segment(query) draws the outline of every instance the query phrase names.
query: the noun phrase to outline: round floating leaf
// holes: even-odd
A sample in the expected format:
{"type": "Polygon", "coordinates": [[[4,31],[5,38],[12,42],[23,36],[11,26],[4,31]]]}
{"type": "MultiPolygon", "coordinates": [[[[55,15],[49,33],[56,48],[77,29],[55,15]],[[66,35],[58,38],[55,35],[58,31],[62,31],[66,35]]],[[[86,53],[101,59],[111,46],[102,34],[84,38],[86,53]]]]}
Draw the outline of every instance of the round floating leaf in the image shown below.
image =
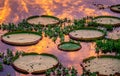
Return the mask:
{"type": "Polygon", "coordinates": [[[59,18],[52,16],[47,15],[43,15],[41,16],[32,16],[27,19],[27,21],[29,24],[33,24],[38,25],[39,24],[43,26],[54,25],[59,23],[60,22],[59,18]]]}
{"type": "Polygon", "coordinates": [[[119,26],[120,22],[120,18],[119,17],[111,16],[98,16],[96,17],[92,20],[100,25],[107,27],[112,26],[119,26]]]}
{"type": "Polygon", "coordinates": [[[1,39],[3,42],[13,45],[30,45],[38,43],[41,38],[43,38],[38,34],[40,33],[34,32],[9,32],[11,33],[7,33],[2,36],[1,39]]]}
{"type": "Polygon", "coordinates": [[[120,74],[120,72],[118,68],[120,68],[120,64],[117,63],[120,63],[120,57],[116,56],[106,55],[102,55],[98,57],[92,57],[94,56],[85,59],[83,60],[83,64],[81,64],[84,69],[84,70],[88,71],[92,73],[95,72],[99,72],[97,73],[101,76],[108,76],[113,75],[114,76],[115,74],[119,74],[116,76],[119,76],[120,74]]]}
{"type": "Polygon", "coordinates": [[[61,50],[70,52],[68,51],[76,51],[80,49],[81,48],[80,44],[72,42],[64,42],[60,44],[59,43],[58,48],[61,50]]]}
{"type": "Polygon", "coordinates": [[[26,73],[33,73],[31,74],[43,73],[47,71],[49,69],[53,68],[57,66],[59,61],[58,61],[57,57],[51,54],[44,53],[40,54],[33,53],[29,53],[27,54],[23,54],[25,55],[15,60],[12,65],[15,69],[21,72],[26,73]]]}
{"type": "Polygon", "coordinates": [[[69,33],[69,37],[72,39],[78,40],[89,41],[103,38],[105,34],[106,33],[101,30],[96,29],[92,28],[80,28],[82,29],[72,31],[69,33]]]}

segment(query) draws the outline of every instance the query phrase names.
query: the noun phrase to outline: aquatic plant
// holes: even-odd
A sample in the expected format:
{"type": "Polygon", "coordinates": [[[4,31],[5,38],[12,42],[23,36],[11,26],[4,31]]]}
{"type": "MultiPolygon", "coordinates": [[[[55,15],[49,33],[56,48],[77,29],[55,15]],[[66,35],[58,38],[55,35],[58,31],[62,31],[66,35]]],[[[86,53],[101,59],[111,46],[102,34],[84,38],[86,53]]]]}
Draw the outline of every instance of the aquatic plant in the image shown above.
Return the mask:
{"type": "Polygon", "coordinates": [[[7,76],[11,76],[11,74],[9,73],[7,73],[7,76]]]}
{"type": "Polygon", "coordinates": [[[0,54],[0,58],[2,58],[3,63],[9,65],[16,59],[25,52],[20,52],[16,51],[14,55],[12,51],[14,51],[9,49],[9,47],[6,51],[6,53],[5,55],[2,51],[0,54]]]}
{"type": "Polygon", "coordinates": [[[0,71],[4,70],[3,69],[3,66],[1,62],[0,63],[0,71]]]}
{"type": "Polygon", "coordinates": [[[78,74],[77,75],[77,71],[74,67],[68,68],[69,67],[64,67],[60,62],[57,68],[54,68],[47,70],[45,74],[47,75],[45,76],[77,76],[78,74]]]}
{"type": "Polygon", "coordinates": [[[4,52],[0,52],[0,58],[3,58],[4,56],[4,52]]]}
{"type": "MultiPolygon", "coordinates": [[[[2,31],[7,30],[9,32],[24,31],[31,31],[38,32],[42,37],[43,32],[45,35],[45,37],[49,37],[54,42],[58,39],[56,38],[60,38],[60,42],[64,42],[64,36],[68,34],[69,34],[70,31],[78,29],[82,27],[84,27],[85,19],[83,18],[84,19],[80,19],[74,20],[73,22],[70,22],[72,21],[66,18],[62,20],[61,19],[59,24],[55,24],[55,26],[54,27],[50,25],[45,26],[41,26],[41,24],[36,24],[38,25],[33,24],[29,24],[26,19],[24,19],[20,22],[17,24],[11,23],[5,24],[1,24],[1,30],[4,30],[2,31]],[[64,24],[65,23],[69,24],[68,26],[63,26],[64,24]],[[71,24],[69,23],[73,23],[71,24]]],[[[39,16],[34,16],[37,17],[39,16]]]]}
{"type": "Polygon", "coordinates": [[[49,69],[45,72],[46,76],[50,76],[51,72],[51,70],[49,69]]]}
{"type": "Polygon", "coordinates": [[[120,54],[120,40],[114,41],[115,40],[110,40],[104,39],[106,40],[97,40],[96,43],[96,51],[97,53],[98,49],[102,51],[104,53],[110,52],[114,52],[118,54],[120,54]]]}
{"type": "Polygon", "coordinates": [[[7,58],[5,55],[3,58],[3,63],[6,64],[8,63],[7,58]]]}
{"type": "Polygon", "coordinates": [[[74,25],[81,27],[84,27],[85,21],[84,17],[83,19],[74,20],[74,25]]]}
{"type": "Polygon", "coordinates": [[[87,72],[82,72],[84,73],[80,76],[98,76],[96,72],[91,73],[87,72]]]}

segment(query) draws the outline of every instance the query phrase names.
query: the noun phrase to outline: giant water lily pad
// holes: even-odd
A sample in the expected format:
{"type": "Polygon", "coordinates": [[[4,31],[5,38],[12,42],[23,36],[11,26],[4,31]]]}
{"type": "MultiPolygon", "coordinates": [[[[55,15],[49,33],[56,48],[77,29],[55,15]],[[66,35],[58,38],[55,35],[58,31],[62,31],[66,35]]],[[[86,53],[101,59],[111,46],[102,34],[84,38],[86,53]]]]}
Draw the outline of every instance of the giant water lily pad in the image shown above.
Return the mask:
{"type": "Polygon", "coordinates": [[[7,33],[2,36],[1,39],[3,42],[13,45],[30,45],[38,43],[41,38],[42,38],[38,33],[34,32],[9,32],[11,33],[7,33]]]}
{"type": "Polygon", "coordinates": [[[51,25],[58,24],[60,20],[56,17],[47,15],[44,15],[40,16],[33,16],[28,18],[27,21],[29,24],[33,24],[37,25],[40,24],[44,26],[51,25]]]}
{"type": "Polygon", "coordinates": [[[83,29],[75,30],[69,33],[69,37],[76,40],[83,40],[87,41],[99,39],[103,38],[105,34],[102,30],[95,29],[89,28],[85,28],[83,29]]]}
{"type": "Polygon", "coordinates": [[[41,53],[43,54],[27,54],[15,60],[12,65],[13,65],[13,67],[17,70],[21,72],[28,73],[33,73],[34,74],[39,73],[43,73],[49,69],[56,67],[58,64],[58,60],[54,55],[45,53],[41,53]]]}
{"type": "Polygon", "coordinates": [[[120,61],[120,58],[116,56],[102,55],[103,56],[99,56],[99,58],[94,57],[90,57],[88,58],[83,60],[83,64],[82,64],[85,70],[91,72],[91,73],[96,72],[101,76],[101,75],[104,76],[108,76],[112,75],[115,76],[116,73],[118,75],[116,76],[120,76],[120,63],[119,65],[120,61]]]}
{"type": "Polygon", "coordinates": [[[109,16],[98,16],[96,17],[95,17],[93,21],[103,26],[109,25],[112,26],[119,26],[120,22],[120,18],[119,17],[109,16]]]}

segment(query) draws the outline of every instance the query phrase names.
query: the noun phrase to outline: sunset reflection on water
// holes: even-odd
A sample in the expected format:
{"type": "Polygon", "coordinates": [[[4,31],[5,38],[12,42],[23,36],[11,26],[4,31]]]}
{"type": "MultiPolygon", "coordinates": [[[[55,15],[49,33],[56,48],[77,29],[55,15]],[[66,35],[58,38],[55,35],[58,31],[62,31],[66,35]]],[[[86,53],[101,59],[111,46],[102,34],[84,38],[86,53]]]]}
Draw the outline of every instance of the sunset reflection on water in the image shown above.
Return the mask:
{"type": "MultiPolygon", "coordinates": [[[[29,16],[36,15],[42,15],[44,14],[49,15],[53,15],[58,17],[62,19],[68,17],[66,18],[73,19],[79,19],[86,16],[90,16],[105,15],[111,15],[120,17],[120,15],[117,13],[112,12],[108,9],[100,10],[94,6],[93,7],[93,3],[100,4],[108,5],[109,6],[115,4],[116,4],[120,1],[118,0],[81,0],[44,0],[0,0],[0,24],[2,23],[6,23],[13,22],[17,24],[19,22],[23,19],[25,19],[29,17],[29,16]]],[[[4,51],[8,48],[15,50],[22,50],[26,52],[31,52],[44,53],[48,53],[56,55],[58,58],[63,64],[63,65],[71,67],[71,66],[75,66],[75,68],[79,70],[78,71],[81,75],[82,71],[82,70],[79,64],[81,63],[83,59],[88,57],[91,56],[96,55],[94,51],[95,50],[94,45],[95,47],[94,43],[89,43],[81,42],[82,49],[78,50],[80,51],[72,52],[65,52],[58,50],[57,46],[59,43],[59,38],[56,43],[52,42],[52,40],[48,38],[43,37],[43,38],[39,43],[35,45],[22,47],[16,46],[15,47],[10,45],[5,44],[1,42],[0,43],[0,51],[4,51]]],[[[26,76],[26,75],[16,72],[12,71],[12,76],[16,75],[17,76],[26,76]]],[[[6,70],[2,74],[0,71],[0,75],[4,76],[10,71],[6,70]]],[[[2,31],[0,31],[0,35],[4,34],[4,32],[2,31]]],[[[68,39],[67,37],[66,41],[68,39]]],[[[30,76],[32,75],[27,75],[30,76]]]]}
{"type": "Polygon", "coordinates": [[[15,22],[15,23],[19,22],[23,19],[33,15],[41,15],[43,14],[52,15],[56,16],[60,18],[64,18],[66,17],[71,19],[76,18],[81,18],[85,16],[89,16],[91,15],[95,16],[100,15],[111,15],[113,14],[117,16],[119,14],[112,13],[109,9],[101,10],[97,10],[99,9],[94,6],[93,7],[93,3],[100,4],[104,4],[109,6],[113,4],[117,4],[117,3],[119,0],[100,1],[96,0],[83,0],[85,1],[81,0],[62,0],[64,1],[58,0],[18,0],[20,1],[14,0],[1,0],[0,3],[0,23],[7,22],[15,22]]]}

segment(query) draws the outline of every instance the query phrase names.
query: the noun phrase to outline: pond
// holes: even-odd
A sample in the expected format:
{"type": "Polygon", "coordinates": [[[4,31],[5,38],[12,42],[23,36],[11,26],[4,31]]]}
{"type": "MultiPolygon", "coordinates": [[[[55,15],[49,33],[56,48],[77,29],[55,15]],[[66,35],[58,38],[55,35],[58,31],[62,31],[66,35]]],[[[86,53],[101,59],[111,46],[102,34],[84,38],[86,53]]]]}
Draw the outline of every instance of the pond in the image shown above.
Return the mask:
{"type": "MultiPolygon", "coordinates": [[[[66,18],[73,20],[74,19],[78,19],[82,18],[86,16],[93,16],[104,15],[108,15],[120,17],[120,14],[118,13],[113,12],[108,8],[103,9],[99,9],[97,5],[94,4],[102,4],[106,6],[110,6],[113,5],[118,4],[119,0],[98,0],[62,0],[64,1],[58,0],[18,0],[1,0],[0,3],[0,23],[12,23],[10,22],[16,23],[16,24],[24,19],[28,18],[29,16],[38,15],[44,15],[42,14],[48,15],[52,15],[57,17],[61,19],[66,18]]],[[[57,46],[60,42],[59,43],[60,39],[57,39],[56,43],[55,43],[50,39],[47,37],[43,37],[43,39],[37,44],[29,46],[14,46],[6,44],[0,41],[0,52],[6,52],[6,49],[9,48],[13,50],[14,53],[16,50],[28,52],[44,53],[48,53],[53,54],[58,57],[58,58],[63,65],[68,67],[72,67],[73,66],[78,70],[79,76],[82,74],[82,68],[80,67],[80,63],[81,63],[83,59],[91,56],[95,56],[95,44],[92,42],[80,42],[80,43],[82,47],[79,51],[72,52],[68,52],[62,51],[57,48],[57,46]]],[[[10,66],[4,65],[4,71],[2,72],[0,72],[0,76],[6,76],[8,72],[9,74],[10,72],[11,76],[42,76],[40,75],[33,75],[29,74],[27,75],[17,72],[10,66]]],[[[0,35],[2,35],[7,31],[1,31],[0,29],[0,35]]],[[[65,40],[67,41],[68,40],[68,36],[65,36],[65,40]]]]}

